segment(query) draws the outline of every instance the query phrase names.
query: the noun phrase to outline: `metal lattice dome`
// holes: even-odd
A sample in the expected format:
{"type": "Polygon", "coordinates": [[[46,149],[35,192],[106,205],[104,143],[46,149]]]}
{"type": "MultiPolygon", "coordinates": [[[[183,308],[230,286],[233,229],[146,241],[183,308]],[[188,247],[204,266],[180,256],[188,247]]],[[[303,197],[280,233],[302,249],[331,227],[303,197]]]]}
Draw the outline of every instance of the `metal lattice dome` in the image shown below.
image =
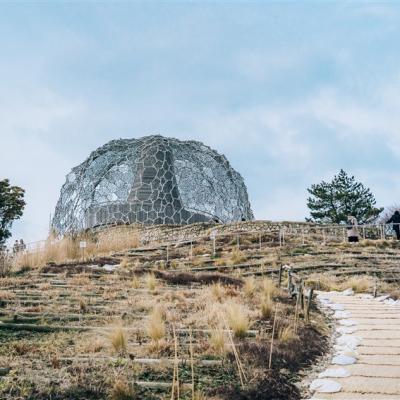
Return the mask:
{"type": "Polygon", "coordinates": [[[230,165],[226,158],[202,143],[194,141],[182,141],[157,135],[144,137],[139,139],[121,139],[111,141],[93,152],[83,163],[76,167],[68,174],[57,204],[52,224],[56,231],[62,234],[103,225],[128,223],[159,224],[186,224],[211,221],[231,222],[254,219],[243,178],[230,165]]]}

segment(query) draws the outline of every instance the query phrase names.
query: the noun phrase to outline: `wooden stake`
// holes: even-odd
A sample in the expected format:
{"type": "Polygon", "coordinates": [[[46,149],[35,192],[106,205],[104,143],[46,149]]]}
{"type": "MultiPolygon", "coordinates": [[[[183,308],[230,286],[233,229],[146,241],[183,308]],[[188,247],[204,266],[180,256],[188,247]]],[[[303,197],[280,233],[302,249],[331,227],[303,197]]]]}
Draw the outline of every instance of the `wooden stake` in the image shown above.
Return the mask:
{"type": "Polygon", "coordinates": [[[274,319],[273,328],[272,333],[270,350],[269,363],[269,369],[271,369],[272,365],[272,354],[273,350],[274,338],[275,333],[277,316],[278,310],[278,304],[276,304],[274,319]]]}
{"type": "Polygon", "coordinates": [[[279,268],[278,284],[278,287],[281,287],[282,277],[283,265],[281,264],[279,268]]]}

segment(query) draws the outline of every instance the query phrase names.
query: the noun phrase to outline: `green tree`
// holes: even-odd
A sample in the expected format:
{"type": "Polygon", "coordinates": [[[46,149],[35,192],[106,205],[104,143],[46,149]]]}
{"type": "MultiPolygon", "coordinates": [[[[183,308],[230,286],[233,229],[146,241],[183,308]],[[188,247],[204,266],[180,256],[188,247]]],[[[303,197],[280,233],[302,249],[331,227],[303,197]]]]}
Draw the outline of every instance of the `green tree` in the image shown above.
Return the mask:
{"type": "Polygon", "coordinates": [[[375,208],[376,201],[369,188],[367,188],[361,183],[356,181],[354,176],[349,176],[342,168],[337,176],[336,174],[331,182],[327,182],[323,181],[318,184],[314,184],[307,189],[311,196],[307,199],[307,205],[310,210],[311,217],[306,220],[311,222],[332,223],[342,223],[346,222],[349,215],[355,216],[359,223],[366,223],[371,222],[376,219],[383,210],[383,208],[375,208]]]}
{"type": "Polygon", "coordinates": [[[21,188],[17,186],[11,186],[8,179],[3,179],[5,180],[0,180],[0,244],[4,243],[6,239],[11,236],[11,229],[13,221],[20,218],[23,214],[23,210],[26,204],[24,198],[25,191],[21,188]]]}

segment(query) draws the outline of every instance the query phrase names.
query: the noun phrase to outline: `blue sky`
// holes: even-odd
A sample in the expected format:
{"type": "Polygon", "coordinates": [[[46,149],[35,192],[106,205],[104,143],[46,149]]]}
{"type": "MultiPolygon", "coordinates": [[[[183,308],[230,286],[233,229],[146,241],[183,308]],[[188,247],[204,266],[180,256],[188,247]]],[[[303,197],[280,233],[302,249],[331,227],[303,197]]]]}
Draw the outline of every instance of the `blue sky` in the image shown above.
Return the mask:
{"type": "Polygon", "coordinates": [[[28,205],[24,217],[14,225],[14,235],[30,241],[45,238],[50,217],[66,174],[93,150],[111,139],[137,137],[157,133],[182,139],[199,139],[225,155],[245,179],[256,219],[285,219],[305,220],[307,187],[323,179],[329,179],[342,168],[353,174],[372,189],[380,207],[398,203],[400,188],[397,169],[400,163],[400,2],[337,1],[249,2],[228,1],[122,2],[3,2],[0,7],[0,175],[25,188],[28,205]]]}

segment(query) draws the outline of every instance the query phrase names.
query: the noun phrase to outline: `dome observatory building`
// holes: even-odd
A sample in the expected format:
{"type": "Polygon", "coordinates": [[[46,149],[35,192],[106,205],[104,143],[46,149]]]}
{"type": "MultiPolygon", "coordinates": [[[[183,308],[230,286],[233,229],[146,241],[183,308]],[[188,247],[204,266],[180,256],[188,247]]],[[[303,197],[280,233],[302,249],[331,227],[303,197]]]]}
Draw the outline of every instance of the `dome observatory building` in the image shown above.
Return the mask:
{"type": "Polygon", "coordinates": [[[76,167],[67,175],[65,183],[62,187],[52,224],[58,233],[63,234],[100,226],[116,224],[132,224],[137,223],[149,225],[164,224],[186,224],[216,221],[224,223],[254,219],[243,178],[233,169],[226,158],[199,141],[182,141],[157,135],[144,137],[139,139],[125,139],[113,140],[93,152],[83,163],[76,167]]]}

